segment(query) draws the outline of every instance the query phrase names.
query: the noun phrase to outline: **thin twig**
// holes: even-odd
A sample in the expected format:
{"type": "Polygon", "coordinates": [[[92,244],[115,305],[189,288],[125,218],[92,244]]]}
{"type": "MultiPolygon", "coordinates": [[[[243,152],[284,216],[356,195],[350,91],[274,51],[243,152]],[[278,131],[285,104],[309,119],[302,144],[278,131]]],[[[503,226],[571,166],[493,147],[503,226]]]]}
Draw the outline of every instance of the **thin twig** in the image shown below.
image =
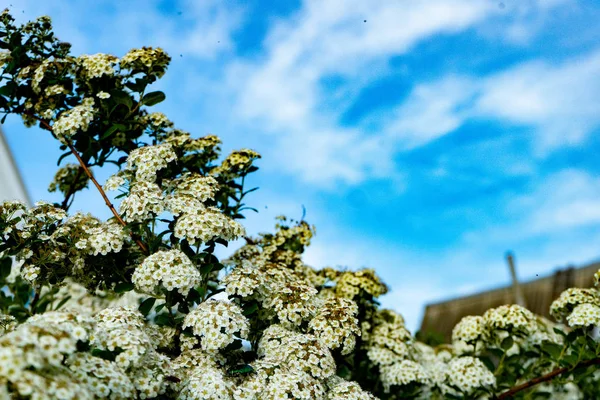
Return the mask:
{"type": "MultiPolygon", "coordinates": [[[[108,198],[105,192],[101,186],[97,181],[81,157],[78,152],[71,143],[67,141],[67,145],[74,156],[75,156],[83,170],[96,187],[100,194],[103,198],[106,204],[113,214],[119,223],[123,226],[127,225],[125,221],[121,217],[112,204],[108,198]]],[[[39,121],[42,126],[46,129],[52,132],[53,131],[52,126],[48,124],[48,122],[38,117],[31,113],[26,113],[29,115],[39,121]]],[[[133,238],[140,248],[146,254],[148,251],[145,245],[138,239],[133,238]]]]}
{"type": "Polygon", "coordinates": [[[558,368],[554,370],[549,373],[533,379],[516,386],[496,397],[497,400],[507,399],[519,392],[534,386],[540,383],[552,380],[553,378],[566,372],[581,368],[587,367],[593,365],[600,364],[600,358],[597,358],[589,360],[583,361],[579,363],[573,367],[566,367],[558,368]]]}

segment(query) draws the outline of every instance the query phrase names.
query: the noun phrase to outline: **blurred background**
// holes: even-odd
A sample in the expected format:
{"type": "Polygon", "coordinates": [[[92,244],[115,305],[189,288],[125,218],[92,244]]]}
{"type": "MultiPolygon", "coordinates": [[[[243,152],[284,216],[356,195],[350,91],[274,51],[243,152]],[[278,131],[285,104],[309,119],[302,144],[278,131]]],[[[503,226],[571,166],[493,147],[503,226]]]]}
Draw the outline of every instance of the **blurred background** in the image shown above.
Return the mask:
{"type": "MultiPolygon", "coordinates": [[[[393,290],[382,298],[383,304],[402,313],[413,333],[420,326],[426,304],[512,284],[505,254],[509,249],[517,255],[517,276],[522,282],[552,274],[559,267],[589,264],[600,257],[600,95],[600,3],[593,0],[347,0],[266,2],[258,0],[132,0],[128,1],[0,0],[0,7],[9,7],[19,23],[49,14],[60,39],[72,43],[73,55],[107,53],[122,56],[133,47],[162,46],[173,58],[167,74],[152,89],[165,91],[168,99],[151,110],[164,112],[177,126],[197,137],[213,133],[224,139],[224,152],[248,146],[264,155],[250,185],[261,187],[247,201],[260,212],[247,214],[246,226],[250,235],[271,230],[276,214],[301,219],[305,207],[307,220],[318,227],[305,261],[312,266],[373,267],[393,290]]],[[[38,128],[25,129],[18,117],[10,116],[2,127],[6,141],[0,141],[0,198],[59,201],[63,199],[47,192],[60,154],[59,143],[38,128]]],[[[99,195],[90,188],[77,195],[71,211],[93,211],[98,217],[110,217],[99,195]]],[[[95,171],[101,183],[114,170],[95,171]]]]}

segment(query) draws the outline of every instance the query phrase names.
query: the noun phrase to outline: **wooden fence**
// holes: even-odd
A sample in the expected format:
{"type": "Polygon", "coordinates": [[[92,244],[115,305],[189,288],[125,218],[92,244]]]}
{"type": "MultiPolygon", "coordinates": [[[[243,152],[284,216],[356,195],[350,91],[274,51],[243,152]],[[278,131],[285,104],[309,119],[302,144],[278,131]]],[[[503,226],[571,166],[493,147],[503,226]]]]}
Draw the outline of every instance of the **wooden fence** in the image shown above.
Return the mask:
{"type": "MultiPolygon", "coordinates": [[[[421,326],[421,332],[441,334],[448,343],[451,339],[452,328],[466,315],[481,315],[488,309],[502,305],[516,303],[514,291],[512,285],[501,288],[451,300],[427,305],[421,326]]],[[[535,313],[549,318],[549,309],[552,301],[558,297],[562,291],[570,287],[593,287],[593,274],[600,269],[600,261],[580,268],[569,267],[561,270],[557,270],[554,274],[521,284],[521,288],[528,309],[535,313]]]]}

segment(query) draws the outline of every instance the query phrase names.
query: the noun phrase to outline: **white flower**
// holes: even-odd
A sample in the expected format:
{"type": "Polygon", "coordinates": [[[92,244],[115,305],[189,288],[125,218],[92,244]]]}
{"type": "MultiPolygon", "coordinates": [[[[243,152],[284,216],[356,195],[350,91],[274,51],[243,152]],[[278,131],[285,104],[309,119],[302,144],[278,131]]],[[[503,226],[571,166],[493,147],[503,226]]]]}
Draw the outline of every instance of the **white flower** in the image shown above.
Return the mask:
{"type": "Polygon", "coordinates": [[[168,251],[159,251],[146,258],[135,270],[132,277],[132,281],[138,290],[148,293],[158,293],[157,289],[160,285],[168,291],[176,290],[186,297],[190,290],[199,284],[201,278],[200,273],[187,256],[182,252],[178,250],[170,250],[168,251]]]}
{"type": "Polygon", "coordinates": [[[64,144],[72,136],[79,131],[85,132],[88,130],[90,123],[94,120],[96,111],[93,105],[93,100],[88,98],[84,99],[82,104],[76,106],[69,110],[62,113],[53,125],[53,132],[64,144]]]}
{"type": "Polygon", "coordinates": [[[448,364],[448,381],[450,385],[458,387],[462,392],[468,395],[472,394],[476,389],[495,386],[496,380],[494,376],[479,359],[472,357],[466,356],[453,359],[448,364]]]}
{"type": "Polygon", "coordinates": [[[578,304],[574,309],[572,313],[567,317],[567,321],[568,325],[572,328],[580,328],[592,326],[600,326],[600,307],[596,305],[592,304],[578,304]]]}
{"type": "Polygon", "coordinates": [[[242,312],[241,308],[235,304],[222,301],[210,300],[200,304],[197,308],[186,315],[183,324],[183,328],[190,327],[193,334],[201,339],[201,346],[203,350],[212,351],[222,349],[233,342],[236,337],[246,338],[249,331],[249,322],[242,312]]]}

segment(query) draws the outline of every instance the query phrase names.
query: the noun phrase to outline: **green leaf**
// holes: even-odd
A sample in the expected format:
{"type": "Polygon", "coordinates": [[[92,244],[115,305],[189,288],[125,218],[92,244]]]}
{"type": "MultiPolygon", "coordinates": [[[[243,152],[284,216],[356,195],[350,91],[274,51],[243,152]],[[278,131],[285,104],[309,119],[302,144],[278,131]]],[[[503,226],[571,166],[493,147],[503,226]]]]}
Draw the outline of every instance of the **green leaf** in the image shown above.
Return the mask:
{"type": "Polygon", "coordinates": [[[133,104],[133,101],[130,95],[124,92],[117,90],[115,90],[110,92],[111,96],[117,104],[121,104],[125,105],[130,111],[133,104]]]}
{"type": "Polygon", "coordinates": [[[188,294],[187,299],[188,302],[200,302],[201,298],[199,292],[195,289],[191,289],[188,294]]]}
{"type": "Polygon", "coordinates": [[[138,309],[144,316],[147,316],[148,314],[151,310],[156,301],[156,298],[150,297],[149,297],[141,303],[138,309]]]}
{"type": "Polygon", "coordinates": [[[100,137],[100,141],[109,137],[114,133],[119,130],[122,131],[126,130],[126,126],[121,124],[114,124],[100,137]]]}
{"type": "Polygon", "coordinates": [[[244,310],[243,313],[246,316],[248,316],[256,312],[258,309],[259,308],[257,304],[255,303],[253,303],[253,304],[244,310]]]}
{"type": "Polygon", "coordinates": [[[216,238],[215,240],[214,238],[215,243],[217,243],[223,245],[224,247],[228,247],[228,242],[224,239],[220,238],[216,238]]]}
{"type": "Polygon", "coordinates": [[[67,295],[58,303],[54,310],[59,310],[67,301],[71,299],[71,296],[69,295],[67,295]]]}
{"type": "Polygon", "coordinates": [[[12,263],[12,259],[8,257],[1,259],[0,262],[0,282],[4,282],[4,281],[9,275],[11,271],[12,263]]]}
{"type": "Polygon", "coordinates": [[[575,366],[578,360],[578,356],[575,354],[570,354],[568,355],[563,357],[562,361],[561,359],[561,364],[563,364],[565,366],[575,366]]]}
{"type": "Polygon", "coordinates": [[[154,319],[155,323],[160,326],[166,326],[171,324],[171,321],[168,314],[159,314],[161,315],[157,315],[154,319]]]}
{"type": "Polygon", "coordinates": [[[213,268],[213,264],[206,264],[201,267],[200,266],[200,271],[201,275],[205,276],[206,275],[211,272],[213,268]]]}
{"type": "Polygon", "coordinates": [[[146,105],[147,106],[152,106],[157,104],[165,100],[166,96],[165,95],[162,91],[154,91],[156,92],[151,92],[143,96],[142,100],[142,104],[146,105]]]}
{"type": "Polygon", "coordinates": [[[255,187],[253,188],[248,190],[243,193],[244,195],[244,196],[259,189],[259,187],[255,187]]]}
{"type": "Polygon", "coordinates": [[[127,282],[123,282],[118,284],[117,284],[114,289],[115,292],[118,293],[122,293],[127,292],[133,290],[135,284],[127,282]]]}
{"type": "Polygon", "coordinates": [[[544,342],[541,347],[541,349],[543,352],[548,354],[553,360],[557,361],[562,351],[562,346],[559,345],[551,342],[544,342]]]}
{"type": "Polygon", "coordinates": [[[496,369],[495,368],[494,364],[490,358],[488,357],[479,357],[479,358],[488,369],[489,370],[492,372],[496,369]]]}
{"type": "Polygon", "coordinates": [[[514,342],[513,338],[511,336],[507,336],[501,343],[501,348],[504,350],[508,350],[513,346],[514,342]]]}
{"type": "Polygon", "coordinates": [[[147,83],[145,79],[141,78],[135,78],[135,83],[131,82],[126,82],[125,86],[135,92],[142,92],[147,85],[147,83]]]}
{"type": "Polygon", "coordinates": [[[35,307],[35,313],[41,313],[45,312],[47,308],[50,303],[50,300],[47,298],[38,302],[35,307]]]}
{"type": "Polygon", "coordinates": [[[556,327],[555,328],[554,326],[553,331],[556,333],[564,337],[568,336],[567,335],[563,330],[556,327]]]}
{"type": "Polygon", "coordinates": [[[96,357],[111,361],[114,361],[116,357],[113,353],[107,350],[103,350],[95,348],[91,352],[92,355],[96,357]]]}

